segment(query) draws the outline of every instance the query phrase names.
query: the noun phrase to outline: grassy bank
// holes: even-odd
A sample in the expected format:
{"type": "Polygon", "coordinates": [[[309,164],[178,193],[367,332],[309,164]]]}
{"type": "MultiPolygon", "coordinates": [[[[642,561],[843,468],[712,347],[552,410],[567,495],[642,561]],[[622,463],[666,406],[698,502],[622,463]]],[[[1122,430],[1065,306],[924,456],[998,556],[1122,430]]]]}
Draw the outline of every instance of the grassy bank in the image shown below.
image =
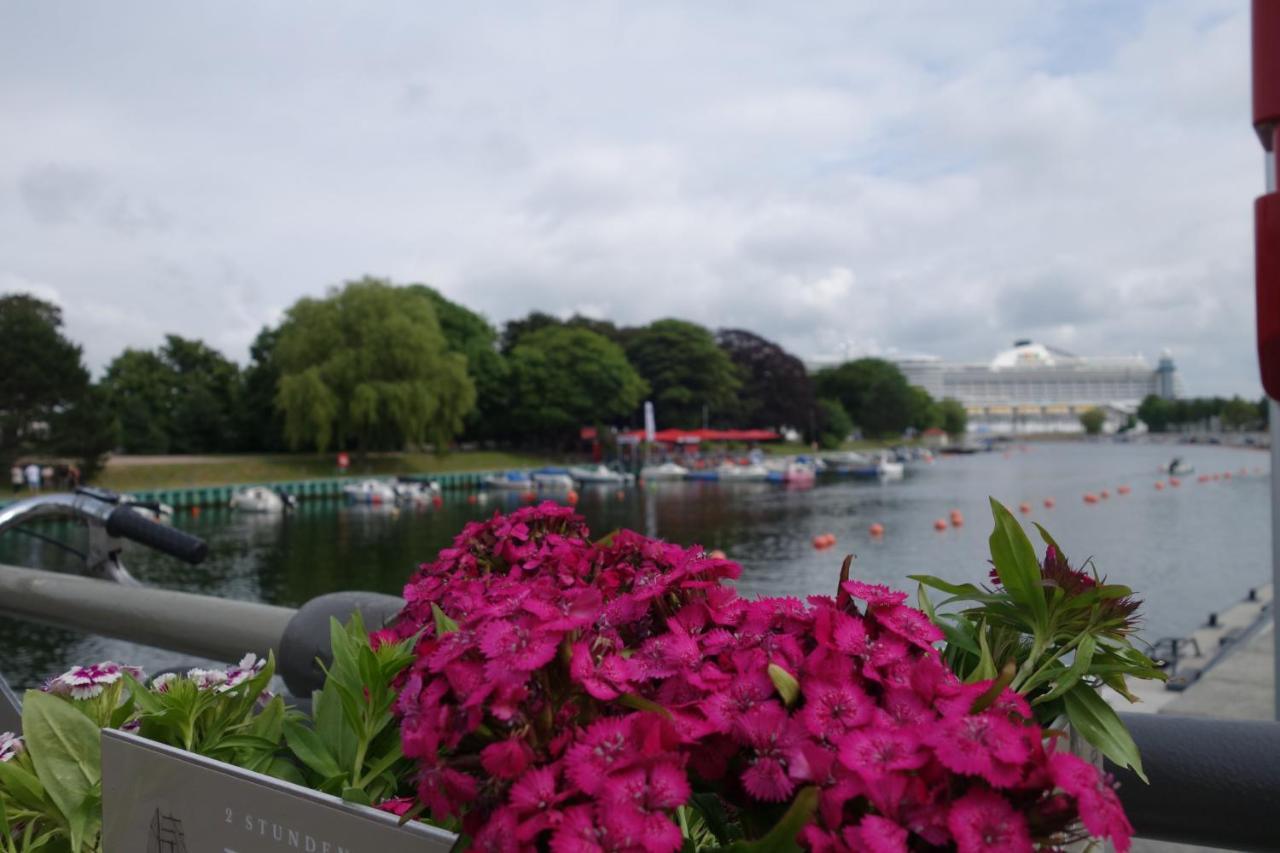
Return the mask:
{"type": "MultiPolygon", "coordinates": [[[[128,491],[221,485],[252,482],[300,480],[340,476],[333,455],[284,454],[178,457],[114,457],[96,479],[95,485],[119,491],[128,491]]],[[[494,451],[467,451],[439,456],[423,453],[381,454],[372,455],[362,463],[353,454],[351,466],[346,473],[353,476],[371,475],[424,474],[531,467],[547,464],[546,457],[494,451]]]]}

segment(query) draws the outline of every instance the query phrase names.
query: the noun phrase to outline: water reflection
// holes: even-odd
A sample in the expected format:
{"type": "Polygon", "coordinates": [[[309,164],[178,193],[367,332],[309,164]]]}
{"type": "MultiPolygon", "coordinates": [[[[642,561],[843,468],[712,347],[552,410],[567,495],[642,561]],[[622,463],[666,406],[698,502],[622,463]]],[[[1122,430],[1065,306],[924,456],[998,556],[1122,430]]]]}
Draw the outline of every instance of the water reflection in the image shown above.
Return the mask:
{"type": "MultiPolygon", "coordinates": [[[[909,574],[928,571],[957,581],[985,576],[990,494],[1013,506],[1026,501],[1076,561],[1092,555],[1101,571],[1136,588],[1147,603],[1147,637],[1181,634],[1269,578],[1269,494],[1263,453],[1217,448],[1176,448],[1201,473],[1233,471],[1233,479],[1200,484],[1190,477],[1179,488],[1156,492],[1157,468],[1174,453],[1169,447],[1073,444],[1032,445],[1028,450],[947,459],[913,468],[903,482],[885,484],[830,478],[807,490],[789,490],[766,483],[662,482],[642,489],[584,486],[578,507],[598,535],[623,526],[678,542],[723,550],[745,567],[739,586],[746,593],[801,595],[832,592],[842,555],[856,553],[855,574],[910,589],[909,574]],[[965,527],[935,533],[932,524],[958,508],[967,520],[965,527]],[[1083,504],[1082,493],[1106,488],[1113,497],[1093,506],[1083,504]],[[815,552],[811,540],[824,532],[837,536],[835,548],[815,552]],[[885,536],[874,539],[867,531],[872,521],[885,525],[885,536]],[[1134,487],[1129,497],[1115,493],[1122,483],[1134,487]],[[1044,510],[1044,497],[1056,499],[1056,509],[1044,510]]],[[[216,508],[178,518],[178,525],[209,540],[211,555],[204,565],[194,568],[136,547],[127,552],[129,568],[145,582],[177,589],[295,606],[316,595],[346,588],[398,592],[414,567],[446,546],[466,521],[520,506],[519,494],[502,493],[483,496],[449,495],[443,507],[405,510],[309,501],[288,517],[239,514],[216,508]]],[[[0,624],[0,672],[27,685],[76,661],[113,657],[155,667],[173,662],[166,653],[3,619],[0,624]]],[[[68,571],[75,561],[43,542],[8,534],[0,539],[0,562],[68,571]]],[[[73,539],[83,532],[65,529],[73,539]]]]}

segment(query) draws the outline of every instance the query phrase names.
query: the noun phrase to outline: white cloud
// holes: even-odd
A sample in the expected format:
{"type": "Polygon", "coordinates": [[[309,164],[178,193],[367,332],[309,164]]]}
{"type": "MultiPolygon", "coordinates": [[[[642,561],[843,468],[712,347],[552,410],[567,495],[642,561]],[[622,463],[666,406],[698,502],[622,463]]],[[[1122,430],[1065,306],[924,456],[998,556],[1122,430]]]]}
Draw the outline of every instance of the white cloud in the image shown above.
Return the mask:
{"type": "Polygon", "coordinates": [[[238,2],[207,7],[134,3],[10,6],[0,13],[0,227],[9,282],[38,282],[61,296],[70,329],[97,368],[125,346],[155,346],[166,332],[201,337],[242,360],[256,331],[295,299],[364,273],[427,281],[499,322],[536,308],[563,315],[578,310],[630,324],[670,315],[759,331],[807,357],[856,352],[923,352],[983,360],[1016,337],[1033,336],[1086,353],[1175,352],[1190,392],[1259,394],[1252,342],[1250,198],[1260,190],[1260,156],[1248,125],[1248,8],[1232,0],[850,4],[508,4],[501,9],[385,3],[376,16],[345,0],[300,6],[238,2]]]}

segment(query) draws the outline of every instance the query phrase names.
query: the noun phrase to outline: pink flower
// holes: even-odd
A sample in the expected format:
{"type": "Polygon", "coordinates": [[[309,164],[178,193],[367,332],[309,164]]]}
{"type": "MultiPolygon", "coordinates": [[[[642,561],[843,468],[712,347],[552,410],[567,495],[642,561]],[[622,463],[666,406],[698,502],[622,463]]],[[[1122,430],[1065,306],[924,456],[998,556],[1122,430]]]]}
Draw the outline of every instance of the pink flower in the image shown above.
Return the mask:
{"type": "Polygon", "coordinates": [[[923,766],[928,760],[916,735],[904,730],[878,729],[866,729],[852,732],[841,741],[839,747],[840,761],[848,768],[858,773],[870,783],[894,771],[914,770],[923,766]]]}
{"type": "Polygon", "coordinates": [[[875,607],[874,614],[876,621],[883,627],[913,644],[929,652],[934,651],[933,644],[943,639],[943,633],[925,614],[916,609],[899,605],[890,607],[875,607]]]}
{"type": "Polygon", "coordinates": [[[490,744],[480,752],[481,763],[486,772],[499,779],[512,780],[521,776],[534,758],[532,751],[524,741],[513,738],[490,744]]]}
{"type": "Polygon", "coordinates": [[[1033,850],[1026,822],[1022,815],[1018,814],[1007,800],[994,792],[975,787],[953,803],[947,817],[947,826],[955,839],[958,853],[982,853],[987,850],[1001,853],[1020,853],[1033,850]]]}
{"type": "Polygon", "coordinates": [[[1096,768],[1073,754],[1056,752],[1049,757],[1049,768],[1053,783],[1075,799],[1078,804],[1080,816],[1086,828],[1094,837],[1109,837],[1119,853],[1124,853],[1129,849],[1133,829],[1125,814],[1114,789],[1096,768]]]}
{"type": "Polygon", "coordinates": [[[692,793],[683,771],[671,763],[660,763],[648,769],[635,768],[618,775],[605,790],[603,801],[617,828],[625,828],[627,836],[640,839],[644,848],[652,853],[672,853],[680,848],[683,841],[679,828],[672,822],[668,813],[685,803],[692,793]]]}
{"type": "Polygon", "coordinates": [[[746,759],[748,766],[741,778],[743,786],[754,798],[767,802],[784,802],[795,790],[797,780],[806,778],[810,769],[803,749],[805,737],[802,727],[792,720],[778,703],[769,702],[755,708],[740,717],[735,724],[735,734],[740,742],[751,750],[746,759]]]}
{"type": "Polygon", "coordinates": [[[107,687],[120,679],[122,668],[118,664],[109,661],[98,664],[74,667],[46,684],[44,688],[45,692],[68,696],[74,699],[84,700],[91,699],[101,694],[107,687]]]}
{"type": "Polygon", "coordinates": [[[558,806],[569,796],[569,792],[557,791],[557,767],[539,767],[530,770],[511,787],[509,802],[518,822],[515,832],[522,843],[528,842],[544,831],[556,827],[561,817],[558,806]]]}
{"type": "Polygon", "coordinates": [[[1019,766],[1029,758],[1028,744],[1022,737],[1018,726],[999,716],[985,713],[955,717],[942,720],[928,732],[927,738],[940,762],[949,769],[961,774],[979,776],[995,787],[1006,787],[1016,784],[1022,776],[1019,766]]]}
{"type": "Polygon", "coordinates": [[[399,816],[403,816],[411,810],[415,803],[414,799],[408,796],[404,797],[386,799],[376,804],[375,808],[399,816]]]}
{"type": "Polygon", "coordinates": [[[847,828],[844,832],[845,840],[851,850],[872,853],[907,853],[907,830],[892,821],[876,815],[865,815],[856,827],[847,828]]]}
{"type": "Polygon", "coordinates": [[[447,816],[456,814],[463,805],[475,799],[479,789],[477,781],[474,777],[442,765],[425,767],[418,775],[417,796],[418,800],[426,804],[436,819],[442,819],[447,816]]]}
{"type": "Polygon", "coordinates": [[[907,593],[895,591],[884,585],[870,584],[856,580],[842,582],[841,586],[844,591],[853,597],[865,601],[871,606],[888,605],[897,605],[903,603],[907,598],[907,593]]]}
{"type": "Polygon", "coordinates": [[[0,732],[0,762],[8,762],[15,758],[25,750],[22,738],[12,732],[0,732]]]}
{"type": "Polygon", "coordinates": [[[799,715],[809,734],[815,737],[836,740],[854,728],[864,725],[872,719],[875,703],[867,693],[853,684],[831,685],[817,683],[805,688],[806,703],[799,715]]]}
{"type": "Polygon", "coordinates": [[[603,719],[592,724],[566,753],[566,768],[569,779],[586,794],[595,795],[605,787],[609,774],[625,769],[635,762],[637,757],[631,742],[632,734],[631,717],[603,719]]]}

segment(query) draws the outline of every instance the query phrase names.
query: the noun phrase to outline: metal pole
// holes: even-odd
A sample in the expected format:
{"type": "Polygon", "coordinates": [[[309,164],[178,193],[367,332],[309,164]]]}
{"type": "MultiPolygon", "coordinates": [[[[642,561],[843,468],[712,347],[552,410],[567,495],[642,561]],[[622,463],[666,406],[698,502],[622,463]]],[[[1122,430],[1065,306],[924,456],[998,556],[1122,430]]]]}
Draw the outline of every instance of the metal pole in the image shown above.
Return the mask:
{"type": "Polygon", "coordinates": [[[138,586],[126,586],[106,581],[45,571],[0,565],[0,615],[23,619],[223,661],[236,661],[246,652],[279,651],[281,639],[295,611],[289,608],[138,586]]]}
{"type": "MultiPolygon", "coordinates": [[[[1269,399],[1269,410],[1271,508],[1271,537],[1273,589],[1280,590],[1280,406],[1275,399],[1269,399]]],[[[1273,630],[1273,689],[1274,705],[1273,716],[1280,722],[1280,622],[1273,630]]],[[[1270,150],[1264,149],[1265,192],[1269,194],[1277,191],[1276,154],[1273,144],[1270,150]]]]}

